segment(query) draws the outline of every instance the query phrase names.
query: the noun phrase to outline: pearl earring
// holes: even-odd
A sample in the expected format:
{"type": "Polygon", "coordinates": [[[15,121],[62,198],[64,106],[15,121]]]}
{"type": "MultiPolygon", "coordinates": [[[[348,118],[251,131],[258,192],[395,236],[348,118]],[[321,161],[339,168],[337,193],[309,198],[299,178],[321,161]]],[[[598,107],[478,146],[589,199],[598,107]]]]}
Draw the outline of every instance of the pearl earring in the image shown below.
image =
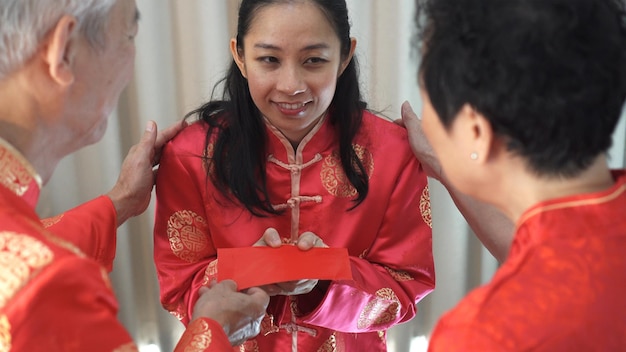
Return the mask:
{"type": "Polygon", "coordinates": [[[476,152],[472,152],[470,155],[470,159],[473,160],[477,160],[478,158],[478,153],[476,152]]]}

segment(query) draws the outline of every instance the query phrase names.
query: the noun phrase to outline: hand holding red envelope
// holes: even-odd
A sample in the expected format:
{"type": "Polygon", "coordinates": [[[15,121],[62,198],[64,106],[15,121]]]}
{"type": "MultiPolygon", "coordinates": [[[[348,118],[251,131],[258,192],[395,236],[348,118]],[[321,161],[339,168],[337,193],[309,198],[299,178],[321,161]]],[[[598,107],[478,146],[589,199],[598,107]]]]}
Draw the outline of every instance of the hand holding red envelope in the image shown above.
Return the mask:
{"type": "Polygon", "coordinates": [[[283,245],[277,248],[264,247],[218,248],[218,281],[231,279],[237,282],[238,289],[242,290],[251,287],[283,282],[306,279],[333,280],[352,279],[351,268],[346,248],[325,248],[317,247],[304,251],[293,245],[283,245]]]}

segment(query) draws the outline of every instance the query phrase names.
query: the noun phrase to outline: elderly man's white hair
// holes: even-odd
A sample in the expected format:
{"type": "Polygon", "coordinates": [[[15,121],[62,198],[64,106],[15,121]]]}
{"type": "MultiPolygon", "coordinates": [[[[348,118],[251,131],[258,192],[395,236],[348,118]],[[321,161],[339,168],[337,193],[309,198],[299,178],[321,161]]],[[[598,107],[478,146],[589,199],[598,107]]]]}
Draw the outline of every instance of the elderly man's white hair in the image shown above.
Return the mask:
{"type": "Polygon", "coordinates": [[[40,42],[63,15],[72,15],[78,20],[78,28],[87,39],[89,43],[95,47],[104,45],[104,29],[109,12],[117,0],[0,0],[0,80],[10,73],[23,65],[35,52],[40,42]]]}

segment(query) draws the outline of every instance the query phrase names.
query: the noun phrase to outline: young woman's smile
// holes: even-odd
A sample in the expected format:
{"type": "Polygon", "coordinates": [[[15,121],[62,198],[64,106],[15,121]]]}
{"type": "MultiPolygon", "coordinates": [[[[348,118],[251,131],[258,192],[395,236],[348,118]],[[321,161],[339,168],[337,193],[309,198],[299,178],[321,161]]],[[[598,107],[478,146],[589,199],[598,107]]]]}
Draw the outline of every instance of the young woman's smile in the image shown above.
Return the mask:
{"type": "Polygon", "coordinates": [[[276,4],[260,8],[243,40],[243,50],[238,50],[236,40],[231,41],[231,50],[236,63],[248,82],[250,93],[255,104],[266,119],[277,128],[294,144],[298,144],[326,112],[332,101],[335,91],[338,78],[351,57],[341,59],[340,39],[331,24],[319,8],[312,3],[306,2],[276,4]]]}

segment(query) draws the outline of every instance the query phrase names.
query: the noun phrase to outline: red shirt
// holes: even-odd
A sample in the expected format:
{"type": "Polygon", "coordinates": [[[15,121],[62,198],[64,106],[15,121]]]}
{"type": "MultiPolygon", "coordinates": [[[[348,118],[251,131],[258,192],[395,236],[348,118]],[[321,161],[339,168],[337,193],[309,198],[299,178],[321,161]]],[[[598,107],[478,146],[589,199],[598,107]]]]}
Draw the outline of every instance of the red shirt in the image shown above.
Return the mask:
{"type": "MultiPolygon", "coordinates": [[[[208,179],[202,159],[207,128],[204,123],[195,123],[183,130],[164,148],[157,178],[157,207],[155,229],[155,261],[161,287],[161,301],[166,308],[186,323],[201,285],[217,275],[217,248],[250,247],[259,239],[267,228],[274,227],[286,241],[296,239],[305,231],[316,233],[330,248],[347,248],[354,280],[334,280],[326,292],[316,289],[305,295],[272,297],[260,335],[246,343],[243,349],[254,351],[292,351],[292,346],[301,351],[331,350],[334,345],[338,351],[386,351],[385,330],[416,315],[416,303],[434,289],[434,272],[427,177],[410,149],[405,129],[367,112],[363,116],[363,124],[353,144],[369,175],[369,192],[363,203],[351,210],[356,192],[346,178],[340,163],[335,129],[323,118],[295,149],[282,134],[268,124],[266,128],[268,137],[266,172],[270,200],[276,209],[284,209],[284,214],[262,218],[252,216],[243,206],[227,201],[208,179]]],[[[207,153],[211,154],[214,147],[210,144],[207,153]]],[[[241,265],[256,266],[252,261],[241,265]]]]}
{"type": "MultiPolygon", "coordinates": [[[[107,271],[111,264],[115,250],[115,213],[111,203],[106,197],[101,197],[83,207],[79,207],[61,216],[46,221],[60,236],[44,228],[34,209],[39,193],[41,183],[33,168],[20,154],[4,141],[0,140],[0,351],[126,351],[137,351],[136,347],[127,331],[117,319],[118,305],[110,284],[107,271]]],[[[206,351],[223,351],[231,348],[224,331],[216,322],[206,319],[196,319],[189,326],[177,347],[177,351],[190,346],[206,351]]]]}
{"type": "Polygon", "coordinates": [[[509,257],[495,275],[490,283],[473,291],[455,308],[444,316],[433,331],[429,351],[617,351],[626,349],[626,174],[621,171],[613,173],[617,181],[609,190],[590,194],[583,194],[548,201],[532,206],[520,219],[509,257]]]}

